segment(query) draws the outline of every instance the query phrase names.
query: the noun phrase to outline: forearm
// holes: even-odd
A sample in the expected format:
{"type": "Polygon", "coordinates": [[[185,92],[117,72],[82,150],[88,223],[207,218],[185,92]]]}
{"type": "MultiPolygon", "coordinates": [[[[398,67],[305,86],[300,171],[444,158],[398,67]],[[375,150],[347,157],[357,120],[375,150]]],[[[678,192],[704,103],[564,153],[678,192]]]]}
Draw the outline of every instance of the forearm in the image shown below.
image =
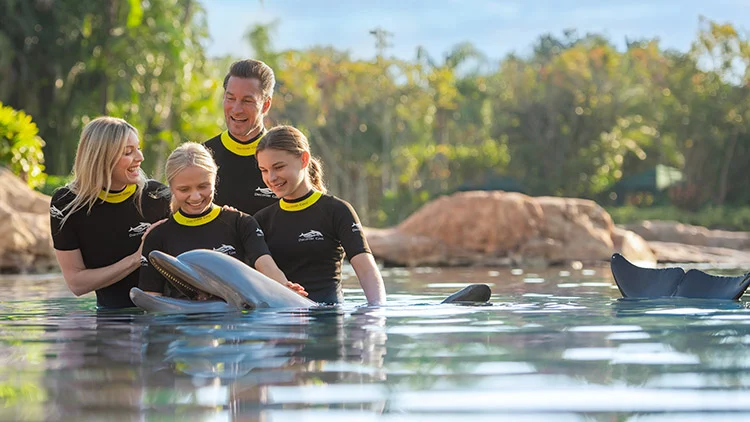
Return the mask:
{"type": "Polygon", "coordinates": [[[368,253],[361,253],[352,258],[350,261],[356,273],[369,305],[381,305],[386,303],[386,293],[383,280],[372,255],[368,253]]]}
{"type": "Polygon", "coordinates": [[[131,254],[111,265],[104,267],[93,269],[89,269],[82,265],[72,268],[61,264],[65,281],[72,293],[78,296],[109,286],[119,281],[140,267],[140,254],[131,254]]]}
{"type": "Polygon", "coordinates": [[[275,262],[270,255],[263,255],[256,260],[255,265],[255,269],[262,273],[268,277],[284,285],[286,285],[288,281],[284,273],[280,270],[275,262]]]}

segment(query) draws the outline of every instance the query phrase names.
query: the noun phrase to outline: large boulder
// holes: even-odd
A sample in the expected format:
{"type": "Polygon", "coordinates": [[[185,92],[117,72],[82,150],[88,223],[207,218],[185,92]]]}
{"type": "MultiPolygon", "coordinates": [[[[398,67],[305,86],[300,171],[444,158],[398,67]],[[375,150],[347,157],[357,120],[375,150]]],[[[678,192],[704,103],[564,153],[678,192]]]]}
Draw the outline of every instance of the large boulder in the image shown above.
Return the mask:
{"type": "Polygon", "coordinates": [[[51,237],[49,219],[49,197],[31,189],[7,169],[0,167],[0,271],[9,272],[45,271],[56,266],[56,261],[51,237]]]}
{"type": "Polygon", "coordinates": [[[536,198],[517,193],[508,193],[500,191],[477,191],[459,193],[439,198],[425,205],[396,227],[378,230],[367,228],[366,235],[375,256],[393,265],[445,265],[552,264],[570,261],[607,261],[614,252],[621,252],[631,260],[654,263],[655,258],[645,241],[635,234],[616,229],[608,213],[593,201],[569,198],[541,197],[536,198]]]}

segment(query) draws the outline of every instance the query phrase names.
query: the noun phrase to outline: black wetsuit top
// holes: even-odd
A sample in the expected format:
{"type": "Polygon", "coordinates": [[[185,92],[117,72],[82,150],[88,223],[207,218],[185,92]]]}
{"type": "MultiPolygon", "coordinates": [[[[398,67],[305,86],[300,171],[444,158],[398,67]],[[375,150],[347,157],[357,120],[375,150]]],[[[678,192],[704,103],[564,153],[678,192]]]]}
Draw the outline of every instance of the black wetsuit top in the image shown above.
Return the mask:
{"type": "MultiPolygon", "coordinates": [[[[151,231],[144,242],[143,255],[146,259],[151,251],[156,250],[175,256],[188,251],[198,249],[211,249],[232,256],[253,267],[259,257],[270,253],[265,243],[263,233],[252,216],[239,212],[223,210],[214,204],[208,211],[196,216],[183,214],[179,210],[164,223],[151,231]]],[[[139,286],[144,291],[158,292],[171,297],[184,298],[185,296],[168,283],[164,277],[145,259],[143,258],[139,286]]]]}
{"type": "Polygon", "coordinates": [[[341,281],[341,269],[344,253],[349,259],[361,253],[370,253],[358,216],[350,204],[333,196],[312,191],[295,202],[283,200],[256,213],[255,217],[265,234],[267,244],[276,263],[285,274],[288,280],[301,284],[309,294],[311,300],[322,303],[337,303],[343,300],[341,281]]]}
{"type": "MultiPolygon", "coordinates": [[[[111,191],[106,201],[99,199],[88,214],[86,207],[77,211],[67,219],[64,225],[60,228],[63,208],[74,199],[75,195],[66,187],[58,189],[52,197],[50,209],[50,221],[54,248],[63,251],[79,249],[86,268],[93,269],[105,267],[113,264],[136,251],[140,246],[142,235],[151,224],[169,215],[169,191],[163,184],[149,179],[142,193],[142,216],[135,206],[134,184],[119,192],[111,191]]],[[[130,288],[138,285],[139,270],[137,269],[121,280],[109,286],[96,290],[97,306],[101,308],[121,308],[134,306],[129,297],[130,288]]]]}
{"type": "Polygon", "coordinates": [[[211,151],[218,166],[216,193],[213,201],[219,205],[229,205],[251,215],[269,205],[277,203],[278,199],[272,191],[263,182],[255,154],[255,147],[265,132],[246,142],[237,141],[230,133],[226,131],[203,143],[211,151]]]}

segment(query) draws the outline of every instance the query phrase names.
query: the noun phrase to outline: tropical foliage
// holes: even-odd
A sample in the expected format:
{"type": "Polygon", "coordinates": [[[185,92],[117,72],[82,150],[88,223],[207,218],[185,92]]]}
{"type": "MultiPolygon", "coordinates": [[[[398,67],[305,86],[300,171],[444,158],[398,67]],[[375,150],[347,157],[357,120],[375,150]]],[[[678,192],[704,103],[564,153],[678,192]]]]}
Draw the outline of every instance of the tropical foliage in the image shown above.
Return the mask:
{"type": "MultiPolygon", "coordinates": [[[[750,202],[750,172],[745,171],[750,158],[750,37],[733,25],[701,20],[701,28],[689,52],[663,50],[656,39],[631,41],[622,49],[598,34],[579,35],[574,31],[540,37],[528,56],[511,55],[492,63],[470,44],[460,44],[439,59],[418,50],[411,61],[389,57],[382,29],[372,31],[379,54],[371,59],[354,59],[348,52],[326,47],[281,52],[273,47],[276,23],[248,27],[246,38],[259,58],[274,66],[278,82],[268,124],[293,124],[308,134],[315,153],[323,159],[329,190],[353,203],[367,225],[395,224],[429,199],[459,189],[491,185],[494,180],[511,180],[528,194],[607,198],[612,185],[623,177],[662,164],[682,169],[684,182],[671,193],[672,202],[685,209],[724,205],[741,206],[750,202]]],[[[205,14],[198,0],[108,0],[94,3],[74,0],[6,0],[0,10],[0,101],[32,115],[44,140],[47,171],[58,176],[69,173],[80,128],[95,115],[108,114],[124,117],[141,129],[149,173],[160,178],[163,161],[170,150],[181,141],[206,139],[222,130],[221,81],[233,57],[207,58],[203,46],[207,38],[205,14]]]]}

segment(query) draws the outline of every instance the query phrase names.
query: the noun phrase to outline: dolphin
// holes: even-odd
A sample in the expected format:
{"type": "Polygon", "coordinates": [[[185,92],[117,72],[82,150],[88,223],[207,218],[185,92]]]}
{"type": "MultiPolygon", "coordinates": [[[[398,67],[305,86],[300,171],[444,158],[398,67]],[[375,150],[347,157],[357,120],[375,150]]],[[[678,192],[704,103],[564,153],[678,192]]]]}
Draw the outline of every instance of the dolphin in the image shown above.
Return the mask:
{"type": "MultiPolygon", "coordinates": [[[[150,312],[191,313],[232,312],[262,308],[309,308],[321,305],[301,295],[234,258],[222,253],[205,249],[198,249],[183,253],[175,257],[160,251],[152,251],[149,255],[149,262],[176,288],[189,299],[180,299],[151,295],[136,287],[131,289],[130,298],[137,307],[150,312]]],[[[485,303],[490,299],[491,293],[490,288],[484,284],[472,284],[444,299],[443,303],[457,303],[462,304],[485,303]]]]}
{"type": "Polygon", "coordinates": [[[737,300],[742,296],[750,284],[750,273],[741,276],[729,277],[711,275],[699,270],[693,269],[686,272],[680,267],[652,269],[639,267],[631,263],[620,254],[613,254],[610,265],[616,283],[621,293],[624,298],[655,298],[670,297],[737,300]]]}

